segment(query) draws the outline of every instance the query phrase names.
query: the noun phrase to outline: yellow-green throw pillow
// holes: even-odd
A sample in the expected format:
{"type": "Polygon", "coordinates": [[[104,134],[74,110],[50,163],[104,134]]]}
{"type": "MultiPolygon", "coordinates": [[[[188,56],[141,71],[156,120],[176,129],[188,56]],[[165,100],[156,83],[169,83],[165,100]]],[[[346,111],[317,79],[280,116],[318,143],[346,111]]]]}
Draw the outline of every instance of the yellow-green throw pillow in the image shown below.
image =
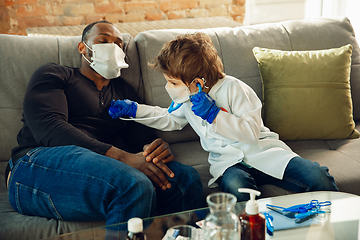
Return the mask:
{"type": "Polygon", "coordinates": [[[286,140],[330,139],[359,138],[359,133],[355,128],[352,112],[352,104],[349,79],[350,79],[352,46],[349,44],[343,47],[325,50],[307,51],[284,51],[255,47],[253,51],[259,67],[263,84],[263,114],[264,124],[273,131],[279,134],[281,139],[286,140]]]}

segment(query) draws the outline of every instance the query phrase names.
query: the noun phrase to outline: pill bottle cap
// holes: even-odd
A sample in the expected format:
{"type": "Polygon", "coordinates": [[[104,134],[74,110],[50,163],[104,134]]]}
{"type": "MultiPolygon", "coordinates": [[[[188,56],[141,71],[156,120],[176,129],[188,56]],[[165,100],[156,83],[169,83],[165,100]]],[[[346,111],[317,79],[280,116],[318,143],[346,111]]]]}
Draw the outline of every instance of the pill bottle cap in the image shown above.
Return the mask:
{"type": "Polygon", "coordinates": [[[141,218],[131,218],[128,222],[128,231],[134,233],[138,233],[143,231],[143,222],[141,218]]]}

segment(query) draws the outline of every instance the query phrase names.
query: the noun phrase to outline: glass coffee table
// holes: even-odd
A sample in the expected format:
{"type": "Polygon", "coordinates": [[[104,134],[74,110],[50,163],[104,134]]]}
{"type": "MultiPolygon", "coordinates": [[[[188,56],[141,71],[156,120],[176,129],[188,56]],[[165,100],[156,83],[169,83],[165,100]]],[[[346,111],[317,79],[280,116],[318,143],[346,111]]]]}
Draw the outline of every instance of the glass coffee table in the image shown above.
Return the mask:
{"type": "MultiPolygon", "coordinates": [[[[283,240],[281,239],[302,240],[330,240],[334,239],[345,240],[355,240],[360,239],[360,234],[359,230],[360,224],[360,196],[346,193],[336,192],[311,192],[309,193],[302,193],[262,199],[258,200],[260,212],[268,211],[266,204],[288,207],[299,204],[309,203],[311,200],[326,201],[331,201],[331,206],[327,207],[331,212],[321,217],[317,217],[309,221],[308,223],[304,222],[305,226],[297,226],[293,228],[281,230],[275,230],[273,236],[266,235],[266,239],[283,240]]],[[[177,225],[190,225],[198,227],[197,223],[205,218],[209,211],[208,207],[194,210],[154,217],[154,218],[143,219],[145,232],[148,240],[161,240],[164,236],[168,228],[177,225]]],[[[118,239],[126,239],[127,231],[119,231],[115,233],[104,227],[101,227],[62,235],[49,239],[58,240],[73,240],[78,239],[99,240],[108,239],[109,235],[116,235],[118,239]]],[[[245,202],[240,202],[236,204],[234,211],[238,216],[245,207],[245,202]]],[[[126,229],[127,223],[122,223],[118,225],[126,229]]]]}

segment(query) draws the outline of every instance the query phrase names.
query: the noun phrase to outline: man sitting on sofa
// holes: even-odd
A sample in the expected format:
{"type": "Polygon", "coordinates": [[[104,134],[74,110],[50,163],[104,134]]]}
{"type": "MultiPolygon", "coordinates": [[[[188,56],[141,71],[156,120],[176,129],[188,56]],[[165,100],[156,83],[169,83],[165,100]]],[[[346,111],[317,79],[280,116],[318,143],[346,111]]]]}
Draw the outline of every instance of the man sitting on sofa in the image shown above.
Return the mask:
{"type": "Polygon", "coordinates": [[[81,41],[78,45],[78,50],[82,55],[80,69],[72,68],[50,63],[42,66],[35,71],[28,84],[23,105],[23,127],[18,135],[18,147],[14,148],[9,163],[6,175],[10,202],[13,208],[23,214],[69,221],[87,221],[106,220],[107,225],[124,222],[133,217],[145,218],[158,213],[162,214],[196,208],[201,200],[202,186],[199,174],[191,167],[176,162],[167,143],[160,139],[156,139],[153,130],[133,122],[112,120],[107,111],[112,99],[121,99],[128,98],[135,101],[139,99],[133,88],[120,78],[121,68],[128,68],[123,50],[125,48],[121,33],[110,22],[100,21],[88,25],[84,30],[81,41]]]}

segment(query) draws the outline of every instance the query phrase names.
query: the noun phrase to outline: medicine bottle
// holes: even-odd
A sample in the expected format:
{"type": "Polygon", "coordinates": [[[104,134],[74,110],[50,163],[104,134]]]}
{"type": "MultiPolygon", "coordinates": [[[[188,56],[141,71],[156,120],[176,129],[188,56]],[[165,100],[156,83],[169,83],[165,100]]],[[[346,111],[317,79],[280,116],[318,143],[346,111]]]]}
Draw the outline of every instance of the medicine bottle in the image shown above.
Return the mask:
{"type": "Polygon", "coordinates": [[[259,196],[261,192],[251,189],[241,188],[237,190],[240,192],[245,192],[250,194],[250,200],[246,204],[245,210],[241,213],[239,217],[240,221],[241,233],[241,240],[265,240],[266,231],[265,218],[264,214],[259,213],[257,201],[255,199],[255,195],[259,196]]]}
{"type": "Polygon", "coordinates": [[[143,232],[143,222],[141,218],[131,218],[128,222],[128,234],[127,239],[130,240],[145,240],[147,239],[145,234],[143,232]]]}

